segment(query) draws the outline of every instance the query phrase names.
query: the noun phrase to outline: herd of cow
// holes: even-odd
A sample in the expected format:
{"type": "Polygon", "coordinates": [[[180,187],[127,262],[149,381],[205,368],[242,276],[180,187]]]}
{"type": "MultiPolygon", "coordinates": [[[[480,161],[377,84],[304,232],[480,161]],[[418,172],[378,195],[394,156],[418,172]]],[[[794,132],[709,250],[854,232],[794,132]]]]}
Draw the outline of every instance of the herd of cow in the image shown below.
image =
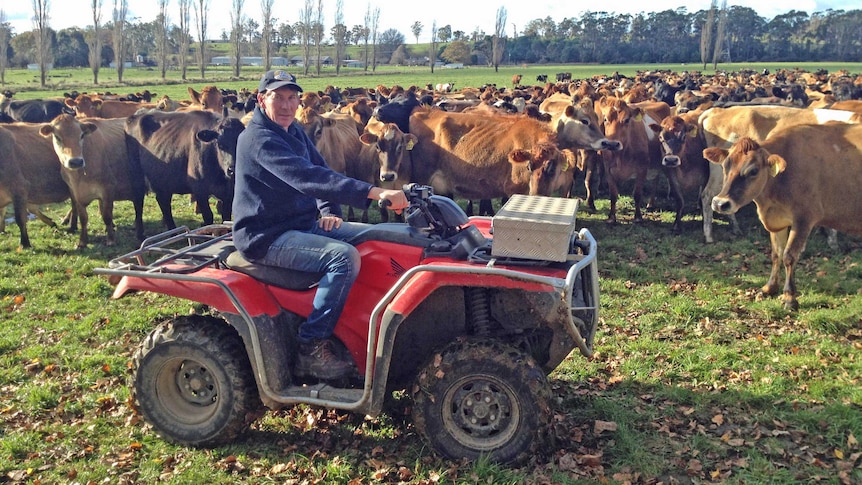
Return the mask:
{"type": "MultiPolygon", "coordinates": [[[[492,210],[488,200],[517,194],[570,196],[577,167],[583,174],[588,206],[594,210],[597,191],[605,186],[610,199],[609,222],[616,222],[619,189],[633,185],[634,220],[642,219],[641,209],[663,176],[677,209],[672,231],[679,233],[686,197],[700,197],[705,241],[712,242],[712,210],[731,216],[741,207],[754,200],[762,223],[771,234],[773,269],[762,293],[777,294],[782,265],[786,271],[782,297],[787,308],[797,308],[794,268],[812,228],[820,226],[852,234],[862,233],[862,124],[862,77],[843,72],[744,72],[710,75],[656,71],[629,77],[615,75],[522,86],[519,74],[511,89],[491,85],[460,88],[425,86],[336,89],[305,93],[297,118],[332,168],[356,178],[392,186],[415,182],[433,186],[436,193],[481,200],[480,213],[492,210]]],[[[72,200],[68,224],[74,231],[80,218],[79,248],[88,245],[87,205],[98,199],[109,245],[114,242],[113,201],[126,199],[134,203],[137,237],[143,238],[142,210],[146,192],[153,191],[168,229],[175,227],[170,207],[172,194],[190,194],[205,223],[214,221],[208,200],[214,195],[222,219],[230,220],[236,141],[256,100],[253,91],[227,92],[210,85],[199,93],[189,87],[190,100],[180,102],[139,93],[132,99],[72,93],[64,99],[14,100],[8,91],[0,99],[0,207],[13,205],[22,248],[30,245],[26,227],[28,209],[50,225],[54,223],[38,211],[38,205],[72,200]]]]}

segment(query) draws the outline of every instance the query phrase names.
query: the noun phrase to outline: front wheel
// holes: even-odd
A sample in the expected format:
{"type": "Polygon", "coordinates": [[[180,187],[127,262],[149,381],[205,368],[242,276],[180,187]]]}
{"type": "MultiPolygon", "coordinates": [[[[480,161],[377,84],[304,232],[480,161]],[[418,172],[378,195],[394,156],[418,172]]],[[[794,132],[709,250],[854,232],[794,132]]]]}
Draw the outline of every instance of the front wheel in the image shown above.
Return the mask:
{"type": "Polygon", "coordinates": [[[528,355],[516,349],[492,340],[479,339],[454,342],[432,357],[430,362],[421,370],[413,394],[413,422],[418,432],[437,452],[451,459],[467,458],[473,460],[485,455],[495,462],[518,464],[541,451],[548,443],[551,415],[551,391],[546,377],[540,366],[528,355]]]}
{"type": "Polygon", "coordinates": [[[196,446],[214,446],[230,442],[243,433],[264,408],[258,395],[250,364],[241,339],[236,331],[223,321],[212,317],[187,316],[162,323],[150,333],[133,357],[132,399],[145,419],[161,436],[180,444],[196,446]]]}

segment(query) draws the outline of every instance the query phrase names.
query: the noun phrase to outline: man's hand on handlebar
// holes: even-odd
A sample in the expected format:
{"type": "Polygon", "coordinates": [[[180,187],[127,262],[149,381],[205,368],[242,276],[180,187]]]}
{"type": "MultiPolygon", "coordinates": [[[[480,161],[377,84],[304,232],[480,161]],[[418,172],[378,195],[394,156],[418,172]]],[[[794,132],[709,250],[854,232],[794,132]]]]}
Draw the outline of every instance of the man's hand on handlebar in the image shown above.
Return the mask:
{"type": "Polygon", "coordinates": [[[383,189],[378,198],[380,206],[384,208],[392,209],[399,215],[403,209],[409,207],[409,202],[406,195],[403,190],[387,190],[383,189]]]}

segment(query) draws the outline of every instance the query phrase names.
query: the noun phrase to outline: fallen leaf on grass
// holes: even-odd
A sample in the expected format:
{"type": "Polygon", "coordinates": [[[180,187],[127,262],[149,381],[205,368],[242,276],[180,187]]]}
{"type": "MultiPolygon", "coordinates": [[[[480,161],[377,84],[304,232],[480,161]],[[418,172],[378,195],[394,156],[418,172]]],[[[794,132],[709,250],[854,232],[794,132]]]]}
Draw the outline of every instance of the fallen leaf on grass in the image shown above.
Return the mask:
{"type": "Polygon", "coordinates": [[[617,422],[610,422],[606,421],[596,420],[594,424],[594,433],[598,435],[605,431],[609,431],[613,432],[617,431],[618,427],[617,422]]]}

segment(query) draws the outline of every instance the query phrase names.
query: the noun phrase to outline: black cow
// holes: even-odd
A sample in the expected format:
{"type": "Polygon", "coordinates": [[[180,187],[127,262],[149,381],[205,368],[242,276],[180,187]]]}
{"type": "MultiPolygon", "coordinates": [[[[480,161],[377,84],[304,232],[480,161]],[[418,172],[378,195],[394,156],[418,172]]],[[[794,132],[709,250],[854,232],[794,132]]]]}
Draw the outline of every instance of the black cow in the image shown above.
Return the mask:
{"type": "Polygon", "coordinates": [[[71,110],[62,101],[49,99],[12,100],[13,93],[8,90],[0,95],[0,111],[13,121],[36,123],[40,123],[49,122],[57,116],[61,114],[70,114],[74,116],[75,112],[71,110]]]}
{"type": "Polygon", "coordinates": [[[548,76],[545,74],[541,74],[537,76],[536,79],[537,82],[546,83],[548,79],[548,76]]]}
{"type": "Polygon", "coordinates": [[[138,161],[159,204],[165,225],[170,229],[176,227],[172,216],[171,199],[173,194],[191,194],[206,224],[213,223],[213,214],[209,206],[209,196],[213,195],[219,200],[218,209],[223,220],[230,220],[234,186],[233,180],[237,138],[245,127],[237,118],[226,118],[208,111],[190,111],[186,112],[149,112],[137,113],[126,120],[126,142],[130,158],[138,161]]]}

